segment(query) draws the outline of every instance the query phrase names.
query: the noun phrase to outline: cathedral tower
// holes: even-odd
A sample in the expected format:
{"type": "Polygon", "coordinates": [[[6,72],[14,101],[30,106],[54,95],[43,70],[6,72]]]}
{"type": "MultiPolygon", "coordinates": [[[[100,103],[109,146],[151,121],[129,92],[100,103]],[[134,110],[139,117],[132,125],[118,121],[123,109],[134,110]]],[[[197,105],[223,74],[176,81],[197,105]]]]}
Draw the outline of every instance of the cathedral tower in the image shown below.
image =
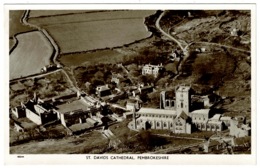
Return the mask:
{"type": "Polygon", "coordinates": [[[177,114],[178,116],[181,112],[185,112],[188,116],[189,114],[191,100],[190,102],[191,99],[190,92],[190,86],[177,86],[176,89],[175,94],[176,92],[176,108],[177,114]]]}

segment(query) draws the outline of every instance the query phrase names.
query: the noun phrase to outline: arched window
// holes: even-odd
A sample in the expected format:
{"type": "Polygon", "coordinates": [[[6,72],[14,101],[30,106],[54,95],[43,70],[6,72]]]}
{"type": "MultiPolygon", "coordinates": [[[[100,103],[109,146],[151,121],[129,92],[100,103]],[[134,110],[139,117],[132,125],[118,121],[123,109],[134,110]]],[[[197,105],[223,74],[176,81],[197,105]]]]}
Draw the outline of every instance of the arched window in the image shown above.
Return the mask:
{"type": "Polygon", "coordinates": [[[181,108],[183,108],[183,102],[181,102],[181,108]]]}
{"type": "Polygon", "coordinates": [[[166,106],[169,106],[169,101],[167,99],[166,104],[166,106]]]}
{"type": "Polygon", "coordinates": [[[174,101],[171,101],[171,106],[174,107],[174,101]]]}
{"type": "Polygon", "coordinates": [[[165,121],[164,123],[164,127],[167,127],[167,125],[165,121]]]}
{"type": "Polygon", "coordinates": [[[173,127],[173,124],[171,122],[170,127],[173,127]]]}
{"type": "Polygon", "coordinates": [[[159,121],[158,123],[157,121],[157,127],[161,126],[160,125],[159,121]]]}

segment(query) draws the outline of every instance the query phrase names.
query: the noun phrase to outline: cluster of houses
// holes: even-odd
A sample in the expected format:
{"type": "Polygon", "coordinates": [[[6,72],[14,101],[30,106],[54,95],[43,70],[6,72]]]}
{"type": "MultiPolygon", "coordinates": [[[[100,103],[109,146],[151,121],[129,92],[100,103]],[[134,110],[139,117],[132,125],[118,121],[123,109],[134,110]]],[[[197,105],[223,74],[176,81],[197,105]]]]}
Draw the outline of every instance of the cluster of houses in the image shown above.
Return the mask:
{"type": "MultiPolygon", "coordinates": [[[[141,107],[141,102],[139,95],[143,94],[147,94],[154,91],[154,86],[150,85],[146,86],[140,84],[133,86],[128,85],[128,90],[121,91],[119,87],[115,88],[116,93],[107,85],[101,85],[96,87],[96,94],[98,98],[93,97],[84,93],[74,93],[70,95],[60,97],[45,101],[34,95],[33,99],[23,103],[18,107],[12,108],[11,111],[16,119],[22,118],[26,118],[38,125],[44,125],[53,122],[60,122],[67,130],[69,134],[74,134],[83,132],[90,129],[94,129],[100,126],[103,126],[116,121],[123,121],[118,115],[103,116],[104,109],[110,105],[116,106],[110,103],[131,97],[127,102],[125,107],[118,107],[125,110],[123,117],[125,119],[132,119],[128,126],[130,129],[137,130],[157,129],[158,130],[169,130],[174,133],[189,134],[198,130],[203,131],[207,131],[220,132],[228,128],[230,132],[229,135],[237,138],[251,136],[251,129],[249,124],[246,124],[246,117],[229,117],[215,112],[211,107],[213,104],[208,96],[191,95],[191,87],[186,85],[178,85],[172,93],[164,91],[160,92],[160,101],[159,108],[147,108],[141,107]]],[[[154,65],[148,64],[143,66],[142,71],[142,75],[152,75],[156,78],[165,68],[161,65],[154,65]]],[[[130,84],[131,80],[126,76],[119,74],[112,74],[111,82],[115,83],[118,86],[123,83],[130,84]]],[[[24,131],[24,127],[20,122],[15,122],[17,131],[24,131]]],[[[215,141],[209,141],[204,145],[207,153],[215,141]]],[[[173,60],[182,54],[177,50],[170,54],[173,60]]],[[[44,72],[53,67],[45,67],[44,72]]]]}
{"type": "MultiPolygon", "coordinates": [[[[100,101],[92,97],[88,96],[82,96],[82,94],[74,93],[74,94],[63,96],[58,99],[54,99],[45,101],[37,97],[36,93],[33,98],[26,102],[21,104],[21,106],[10,109],[12,113],[15,117],[15,121],[20,118],[24,118],[25,117],[37,125],[43,125],[58,121],[67,129],[68,134],[75,134],[83,132],[89,129],[96,128],[96,127],[108,124],[114,121],[112,118],[102,115],[102,110],[106,105],[106,103],[100,101]]],[[[15,126],[18,131],[23,131],[27,128],[22,128],[22,124],[18,122],[15,122],[15,126]]]]}

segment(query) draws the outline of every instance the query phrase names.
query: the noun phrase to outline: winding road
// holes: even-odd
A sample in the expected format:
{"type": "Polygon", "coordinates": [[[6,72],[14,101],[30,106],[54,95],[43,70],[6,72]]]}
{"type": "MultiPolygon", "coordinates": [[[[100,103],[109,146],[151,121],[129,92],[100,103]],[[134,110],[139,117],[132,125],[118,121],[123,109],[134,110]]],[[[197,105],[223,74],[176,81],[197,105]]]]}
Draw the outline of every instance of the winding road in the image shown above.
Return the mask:
{"type": "Polygon", "coordinates": [[[165,11],[162,13],[161,14],[158,19],[157,18],[155,25],[156,23],[156,28],[164,35],[175,42],[180,47],[184,54],[185,52],[186,54],[186,51],[180,42],[169,34],[163,30],[160,26],[160,21],[163,16],[164,16],[165,12],[165,11]]]}
{"type": "Polygon", "coordinates": [[[246,50],[230,46],[216,43],[208,42],[200,42],[202,41],[196,42],[192,42],[188,44],[183,40],[177,39],[172,36],[171,36],[169,32],[168,33],[163,30],[160,25],[160,21],[163,16],[165,15],[165,11],[163,11],[160,15],[156,21],[156,27],[163,35],[167,37],[171,40],[175,42],[181,49],[184,55],[183,59],[179,64],[177,70],[177,74],[174,78],[173,80],[177,78],[180,74],[179,72],[180,72],[182,65],[189,56],[188,48],[193,44],[197,44],[212,45],[220,47],[224,47],[224,48],[236,50],[242,52],[248,53],[250,54],[251,52],[246,50]],[[187,46],[183,47],[183,44],[182,45],[181,41],[186,44],[184,44],[185,45],[187,46]]]}

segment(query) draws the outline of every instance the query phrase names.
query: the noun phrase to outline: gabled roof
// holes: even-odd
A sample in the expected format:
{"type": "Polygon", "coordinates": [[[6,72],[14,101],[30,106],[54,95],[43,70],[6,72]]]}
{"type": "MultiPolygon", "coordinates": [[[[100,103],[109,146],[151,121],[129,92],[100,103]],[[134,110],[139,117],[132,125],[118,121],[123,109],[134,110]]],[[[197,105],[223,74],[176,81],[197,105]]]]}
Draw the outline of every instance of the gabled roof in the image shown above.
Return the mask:
{"type": "Polygon", "coordinates": [[[177,118],[181,118],[185,120],[189,119],[188,118],[188,115],[184,112],[182,111],[177,117],[177,118]]]}
{"type": "Polygon", "coordinates": [[[137,113],[138,114],[148,114],[163,115],[172,115],[176,116],[176,111],[174,110],[156,109],[154,108],[144,108],[144,107],[140,109],[137,113]]]}
{"type": "Polygon", "coordinates": [[[201,110],[196,110],[190,113],[195,114],[207,114],[208,115],[210,111],[210,109],[199,109],[201,110]]]}
{"type": "Polygon", "coordinates": [[[209,120],[215,120],[219,121],[221,116],[221,114],[216,114],[209,120]]]}

